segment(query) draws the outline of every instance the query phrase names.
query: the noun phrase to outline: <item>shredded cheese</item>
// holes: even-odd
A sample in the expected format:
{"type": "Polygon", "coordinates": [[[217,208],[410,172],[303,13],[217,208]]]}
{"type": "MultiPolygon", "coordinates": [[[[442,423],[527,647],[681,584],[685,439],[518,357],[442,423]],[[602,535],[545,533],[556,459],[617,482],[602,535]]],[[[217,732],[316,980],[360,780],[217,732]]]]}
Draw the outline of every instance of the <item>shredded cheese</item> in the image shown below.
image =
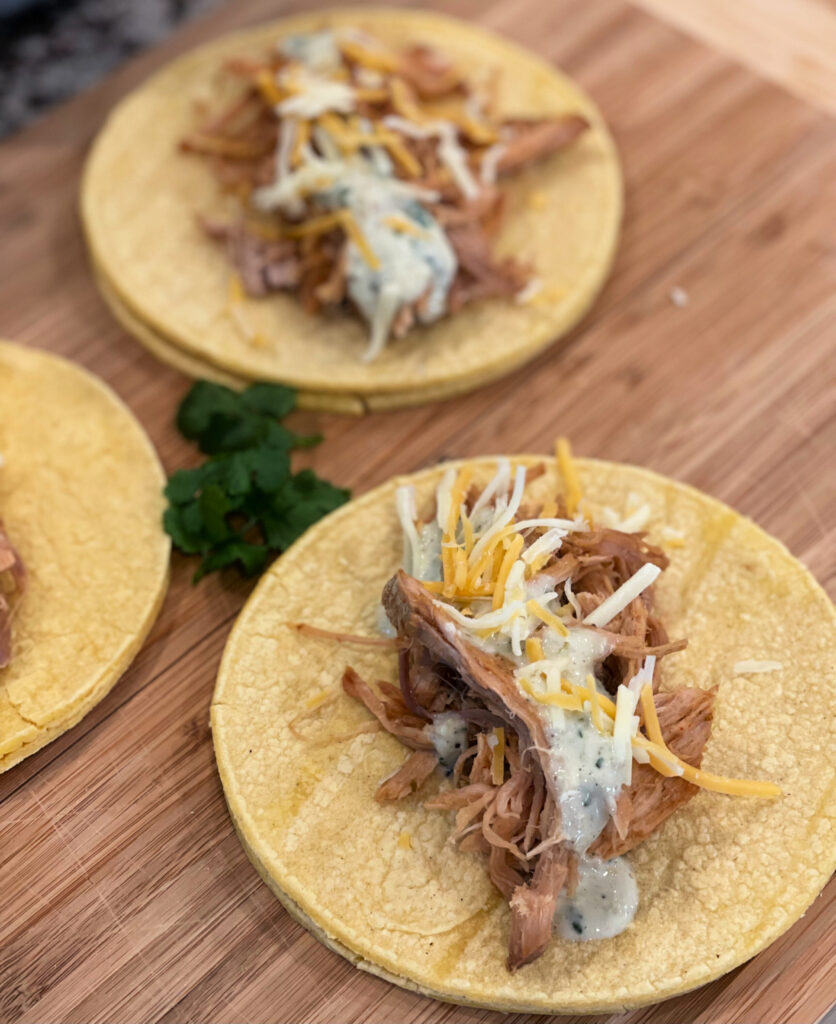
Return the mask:
{"type": "Polygon", "coordinates": [[[569,637],[569,631],[565,624],[553,613],[544,607],[535,599],[529,599],[526,605],[527,610],[536,617],[556,631],[560,635],[564,637],[569,637]]]}
{"type": "Polygon", "coordinates": [[[644,716],[645,727],[649,737],[652,742],[663,748],[666,747],[654,703],[652,687],[648,682],[642,687],[640,695],[641,705],[644,716]]]}
{"type": "Polygon", "coordinates": [[[564,693],[547,693],[536,691],[528,679],[524,677],[519,680],[519,684],[525,693],[538,703],[566,710],[579,712],[583,710],[582,702],[577,696],[564,693]]]}
{"type": "MultiPolygon", "coordinates": [[[[488,148],[482,155],[480,170],[480,178],[483,185],[490,186],[495,185],[497,181],[499,164],[506,151],[507,147],[504,143],[496,143],[488,148]]],[[[472,133],[468,132],[472,137],[472,133]]]]}
{"type": "Polygon", "coordinates": [[[525,649],[526,657],[530,663],[540,661],[544,659],[544,654],[542,644],[538,637],[528,637],[525,642],[525,649]]]}
{"type": "Polygon", "coordinates": [[[523,535],[517,534],[509,546],[503,558],[495,583],[492,608],[499,609],[504,604],[506,583],[511,568],[518,558],[524,543],[523,535]]]}
{"type": "Polygon", "coordinates": [[[286,230],[286,237],[293,239],[324,233],[339,227],[344,230],[371,268],[375,270],[380,269],[380,262],[369,245],[349,208],[345,208],[313,218],[286,230]]]}
{"type": "Polygon", "coordinates": [[[632,751],[633,721],[636,704],[636,695],[623,685],[619,685],[616,695],[616,713],[613,728],[613,742],[617,750],[623,755],[625,763],[625,785],[630,785],[632,778],[632,766],[633,760],[632,751]]]}
{"type": "Polygon", "coordinates": [[[414,488],[410,485],[404,485],[397,488],[395,494],[396,509],[404,536],[404,567],[407,572],[414,576],[419,557],[419,539],[415,524],[416,516],[414,488]]]}
{"type": "Polygon", "coordinates": [[[781,662],[777,661],[763,660],[743,660],[735,663],[733,667],[734,674],[751,674],[768,673],[782,670],[784,666],[781,662]]]}
{"type": "Polygon", "coordinates": [[[423,228],[411,219],[401,214],[391,214],[384,218],[383,223],[387,226],[398,232],[411,235],[420,238],[424,238],[428,237],[428,232],[423,228]]]}
{"type": "Polygon", "coordinates": [[[565,499],[569,515],[573,516],[577,513],[582,494],[577,471],[572,458],[571,446],[566,438],[561,437],[556,440],[556,457],[563,479],[566,490],[565,499]]]}
{"type": "Polygon", "coordinates": [[[273,106],[277,106],[282,101],[285,96],[284,92],[279,86],[273,74],[267,69],[260,70],[256,77],[256,84],[263,97],[267,103],[273,106]]]}
{"type": "Polygon", "coordinates": [[[505,733],[503,727],[497,727],[493,729],[492,734],[495,741],[492,745],[492,781],[494,785],[501,785],[504,780],[505,740],[505,733]]]}
{"type": "Polygon", "coordinates": [[[395,55],[382,48],[375,45],[367,46],[357,40],[344,35],[339,41],[339,47],[345,57],[353,63],[359,64],[369,70],[387,73],[392,73],[398,70],[401,60],[395,55]]]}
{"type": "Polygon", "coordinates": [[[661,573],[661,569],[653,563],[646,563],[607,598],[582,621],[588,625],[603,628],[648,587],[652,584],[661,573]]]}
{"type": "Polygon", "coordinates": [[[695,768],[680,759],[666,748],[661,748],[640,736],[635,736],[633,740],[634,748],[637,746],[649,754],[652,764],[654,759],[667,762],[669,766],[677,769],[676,773],[692,784],[711,791],[732,795],[765,798],[772,798],[781,795],[782,789],[774,783],[743,779],[737,779],[718,775],[695,768]]]}

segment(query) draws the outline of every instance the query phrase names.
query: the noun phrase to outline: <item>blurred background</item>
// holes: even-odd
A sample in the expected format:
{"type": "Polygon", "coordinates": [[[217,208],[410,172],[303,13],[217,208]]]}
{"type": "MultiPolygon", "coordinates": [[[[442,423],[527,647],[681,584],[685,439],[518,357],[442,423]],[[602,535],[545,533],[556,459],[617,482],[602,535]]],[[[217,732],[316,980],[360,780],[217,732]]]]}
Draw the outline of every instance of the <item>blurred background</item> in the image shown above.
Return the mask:
{"type": "Polygon", "coordinates": [[[219,4],[221,0],[0,0],[0,139],[22,127],[55,104],[90,86],[129,56],[161,40],[181,22],[219,4]]]}

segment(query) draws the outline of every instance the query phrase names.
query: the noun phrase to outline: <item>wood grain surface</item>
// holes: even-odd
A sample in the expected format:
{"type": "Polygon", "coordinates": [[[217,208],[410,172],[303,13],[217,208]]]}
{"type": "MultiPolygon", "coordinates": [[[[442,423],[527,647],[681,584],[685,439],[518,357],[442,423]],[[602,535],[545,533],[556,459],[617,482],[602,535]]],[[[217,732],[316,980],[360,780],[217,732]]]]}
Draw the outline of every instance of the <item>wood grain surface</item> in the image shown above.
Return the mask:
{"type": "Polygon", "coordinates": [[[831,0],[684,0],[632,0],[637,4],[684,30],[768,78],[779,83],[799,97],[829,113],[836,114],[836,2],[831,0]]]}
{"type": "MultiPolygon", "coordinates": [[[[835,593],[836,421],[836,126],[826,115],[648,14],[616,0],[452,0],[434,6],[480,21],[558,62],[593,94],[613,128],[627,172],[627,207],[623,241],[611,282],[580,329],[512,377],[454,402],[360,419],[299,414],[296,425],[328,438],[310,457],[319,471],[356,491],[450,455],[549,450],[556,433],[568,433],[579,453],[639,463],[689,482],[732,504],[781,539],[835,593]],[[670,301],[673,287],[688,294],[684,307],[670,301]]],[[[436,1004],[357,971],[318,944],[284,912],[250,866],[232,831],[214,766],[207,710],[224,639],[250,587],[231,574],[190,587],[191,563],[175,556],[171,592],[150,640],[124,679],[80,725],[0,779],[0,1022],[489,1022],[534,1020],[436,1004]]],[[[242,0],[197,23],[0,149],[0,334],[72,357],[110,382],[146,425],[169,471],[192,461],[195,453],[174,431],[171,418],[188,382],[152,359],[117,326],[94,290],[75,211],[78,177],[86,149],[110,104],[166,59],[218,31],[310,5],[242,0]]],[[[801,921],[764,953],[717,983],[658,1006],[595,1020],[612,1024],[814,1024],[836,1000],[836,886],[833,882],[801,921]]]]}

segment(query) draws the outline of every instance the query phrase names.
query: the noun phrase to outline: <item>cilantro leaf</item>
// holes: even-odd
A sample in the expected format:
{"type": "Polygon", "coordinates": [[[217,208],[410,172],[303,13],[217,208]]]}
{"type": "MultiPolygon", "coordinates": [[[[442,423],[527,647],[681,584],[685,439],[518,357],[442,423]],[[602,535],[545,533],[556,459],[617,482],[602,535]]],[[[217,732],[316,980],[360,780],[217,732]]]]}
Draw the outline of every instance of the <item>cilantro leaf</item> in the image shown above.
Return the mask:
{"type": "Polygon", "coordinates": [[[225,385],[200,380],[192,388],[178,410],[177,424],[184,436],[197,442],[201,450],[207,454],[244,450],[261,441],[268,435],[278,443],[279,439],[289,448],[296,442],[296,435],[277,424],[277,420],[288,414],[295,407],[296,392],[282,385],[262,383],[253,385],[240,394],[225,385]]]}
{"type": "Polygon", "coordinates": [[[193,385],[178,409],[177,424],[181,432],[209,456],[199,467],[173,472],[164,491],[168,504],[162,521],[175,546],[187,554],[203,556],[192,581],[196,582],[208,573],[234,565],[247,577],[262,571],[271,555],[287,548],[314,522],[349,499],[351,493],[322,480],[312,469],[291,473],[291,450],[320,444],[321,436],[299,436],[278,421],[295,406],[295,391],[275,384],[255,384],[240,393],[222,385],[201,380],[193,385]]]}

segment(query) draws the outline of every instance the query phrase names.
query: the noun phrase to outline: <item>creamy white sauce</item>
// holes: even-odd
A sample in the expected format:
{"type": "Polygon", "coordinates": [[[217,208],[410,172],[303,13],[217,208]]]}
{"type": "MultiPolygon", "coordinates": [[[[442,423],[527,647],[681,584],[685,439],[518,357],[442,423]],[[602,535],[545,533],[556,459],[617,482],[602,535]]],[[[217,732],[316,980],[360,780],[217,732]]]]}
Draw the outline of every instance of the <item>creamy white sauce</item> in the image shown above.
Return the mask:
{"type": "Polygon", "coordinates": [[[417,318],[423,324],[433,323],[446,313],[448,292],[457,271],[457,259],[446,235],[434,217],[414,200],[408,199],[387,187],[387,178],[370,178],[368,185],[346,189],[345,199],[380,266],[373,268],[353,241],[349,241],[347,253],[347,289],[349,296],[373,329],[373,337],[366,358],[371,360],[377,356],[388,338],[394,318],[402,307],[423,299],[417,318]],[[399,231],[387,221],[392,217],[404,219],[415,227],[415,231],[399,231]]]}
{"type": "Polygon", "coordinates": [[[387,637],[393,638],[397,636],[397,631],[391,622],[382,604],[377,605],[375,616],[375,623],[378,631],[383,635],[387,637]]]}
{"type": "Polygon", "coordinates": [[[543,645],[546,658],[557,662],[562,675],[571,683],[578,685],[586,685],[588,675],[595,677],[599,664],[611,653],[611,644],[608,639],[593,630],[580,627],[573,627],[568,630],[568,638],[563,638],[554,631],[548,631],[543,645]]]}
{"type": "Polygon", "coordinates": [[[628,861],[623,856],[606,861],[595,858],[583,858],[579,865],[579,883],[571,899],[564,890],[559,899],[555,916],[554,929],[561,938],[572,941],[586,941],[610,938],[622,932],[633,920],[638,904],[638,888],[628,861]]]}
{"type": "Polygon", "coordinates": [[[435,521],[430,521],[422,526],[418,534],[418,541],[413,556],[413,572],[410,574],[423,581],[440,581],[443,577],[441,557],[441,531],[435,521]]]}
{"type": "Polygon", "coordinates": [[[554,782],[558,792],[564,838],[577,853],[582,854],[601,833],[615,807],[615,803],[624,781],[625,768],[623,751],[617,751],[611,737],[598,732],[587,713],[557,711],[560,715],[547,714],[546,735],[550,749],[549,762],[554,782]]]}
{"type": "MultiPolygon", "coordinates": [[[[347,244],[347,294],[370,327],[370,341],[363,361],[373,361],[383,350],[400,309],[422,300],[416,319],[423,324],[434,323],[446,313],[448,293],[458,268],[456,255],[439,223],[417,200],[432,201],[438,197],[395,179],[392,158],[380,144],[370,144],[344,160],[335,142],[320,124],[313,128],[313,140],[323,156],[318,156],[309,146],[303,149],[303,165],[291,172],[288,159],[295,136],[295,123],[281,133],[275,181],[254,191],[253,202],[261,210],[280,209],[292,217],[303,212],[302,197],[309,194],[328,208],[348,208],[380,266],[373,267],[352,239],[347,244]],[[415,231],[399,231],[389,220],[393,215],[413,223],[415,231]]],[[[298,63],[279,72],[278,82],[292,87],[293,93],[276,108],[282,118],[314,119],[329,111],[347,115],[355,109],[355,91],[351,85],[328,77],[340,64],[339,42],[334,32],[328,30],[289,36],[279,44],[279,52],[298,63]]],[[[432,130],[440,138],[439,153],[450,165],[466,196],[477,193],[452,125],[441,121],[432,130]]],[[[360,129],[366,131],[373,126],[361,120],[360,129]]],[[[344,38],[362,38],[346,30],[344,38]]]]}
{"type": "Polygon", "coordinates": [[[336,70],[341,64],[340,50],[334,33],[330,29],[307,33],[290,35],[280,42],[278,47],[280,54],[291,60],[301,61],[315,71],[324,72],[336,70]]]}
{"type": "MultiPolygon", "coordinates": [[[[606,938],[618,934],[632,921],[638,902],[638,891],[628,863],[624,857],[605,862],[585,856],[587,850],[608,824],[627,776],[628,746],[597,730],[589,711],[576,712],[537,702],[536,707],[544,723],[550,788],[556,793],[561,813],[562,838],[578,856],[580,883],[571,900],[563,893],[556,913],[555,928],[562,937],[573,940],[606,938]]],[[[607,693],[596,677],[601,664],[611,652],[611,641],[591,627],[569,626],[567,636],[543,624],[528,611],[526,602],[533,599],[547,607],[556,599],[551,578],[544,574],[525,580],[525,561],[518,561],[507,576],[504,607],[494,610],[490,599],[477,599],[468,603],[474,619],[484,615],[483,625],[494,627],[516,611],[516,618],[487,638],[472,633],[472,620],[461,615],[454,605],[440,602],[475,645],[515,662],[518,683],[524,680],[544,694],[561,692],[561,678],[574,685],[587,687],[591,676],[598,693],[607,693]],[[543,660],[531,664],[525,654],[521,639],[534,633],[542,644],[543,660]]],[[[433,574],[421,578],[441,579],[441,531],[436,520],[416,531],[413,517],[403,528],[410,535],[409,556],[412,566],[433,574]]],[[[453,749],[441,746],[462,727],[462,743],[466,743],[466,727],[464,723],[446,725],[433,739],[441,762],[453,757],[453,749]]],[[[478,535],[490,529],[498,508],[510,505],[505,496],[492,507],[477,508],[471,517],[478,535]]],[[[447,481],[438,491],[439,508],[449,502],[447,481]]],[[[456,626],[449,622],[444,628],[455,634],[456,626]]],[[[410,513],[403,500],[403,515],[410,513]]]]}
{"type": "Polygon", "coordinates": [[[467,724],[462,716],[454,712],[446,712],[434,716],[433,723],[430,729],[430,735],[439,761],[448,773],[452,772],[458,759],[467,747],[467,724]]]}
{"type": "Polygon", "coordinates": [[[310,120],[330,111],[346,114],[354,110],[355,101],[353,88],[345,83],[332,80],[306,68],[301,68],[279,73],[279,82],[292,87],[295,93],[280,103],[277,108],[281,116],[295,116],[310,120]]]}

